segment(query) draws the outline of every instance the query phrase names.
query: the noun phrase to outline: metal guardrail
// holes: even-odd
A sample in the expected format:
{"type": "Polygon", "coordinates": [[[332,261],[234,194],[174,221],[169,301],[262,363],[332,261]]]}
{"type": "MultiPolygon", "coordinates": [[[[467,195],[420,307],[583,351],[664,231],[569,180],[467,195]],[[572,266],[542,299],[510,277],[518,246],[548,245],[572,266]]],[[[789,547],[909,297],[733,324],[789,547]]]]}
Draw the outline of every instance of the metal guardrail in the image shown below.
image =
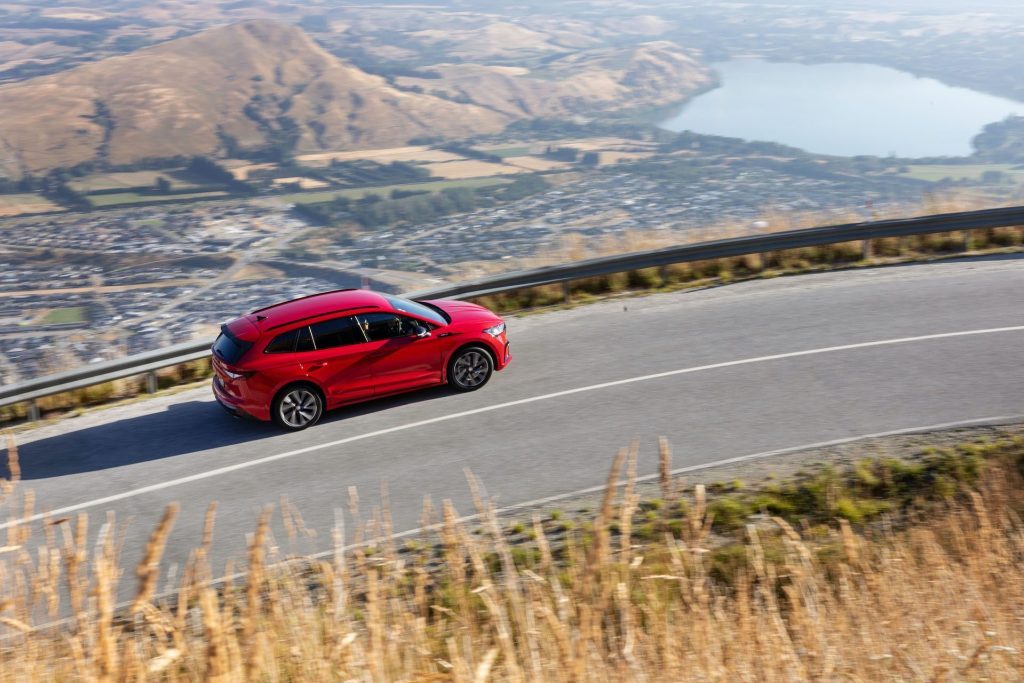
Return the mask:
{"type": "MultiPolygon", "coordinates": [[[[551,284],[564,283],[568,295],[568,283],[575,280],[685,262],[699,261],[856,241],[864,242],[864,257],[869,257],[872,239],[1024,225],[1024,207],[1009,207],[911,218],[845,224],[733,238],[591,259],[572,263],[494,276],[446,287],[412,293],[408,296],[425,299],[470,298],[551,284]]],[[[206,357],[210,352],[210,341],[180,344],[112,361],[98,363],[12,385],[0,387],[0,407],[22,403],[30,403],[29,419],[38,418],[36,399],[132,376],[147,375],[147,390],[156,391],[156,370],[206,357]]]]}

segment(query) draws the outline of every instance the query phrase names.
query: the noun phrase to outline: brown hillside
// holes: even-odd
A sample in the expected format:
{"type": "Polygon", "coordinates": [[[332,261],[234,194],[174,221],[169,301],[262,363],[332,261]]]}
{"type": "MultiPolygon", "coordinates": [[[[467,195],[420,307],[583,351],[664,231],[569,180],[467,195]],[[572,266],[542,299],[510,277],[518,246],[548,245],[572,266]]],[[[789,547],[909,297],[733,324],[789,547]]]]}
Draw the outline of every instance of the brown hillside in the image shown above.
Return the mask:
{"type": "Polygon", "coordinates": [[[225,134],[244,148],[260,148],[281,137],[283,129],[294,127],[298,152],[396,145],[420,135],[458,136],[501,129],[511,117],[473,104],[460,104],[432,96],[396,90],[379,77],[368,74],[325,52],[298,28],[267,21],[253,21],[210,30],[133,53],[0,88],[0,172],[16,175],[98,159],[118,163],[183,154],[214,154],[223,150],[225,134]]]}
{"type": "Polygon", "coordinates": [[[659,40],[628,48],[584,50],[551,62],[542,72],[530,73],[524,69],[470,64],[435,65],[430,69],[442,73],[442,80],[399,78],[401,85],[415,85],[431,90],[443,89],[448,97],[458,97],[515,117],[555,117],[571,115],[589,116],[602,112],[667,105],[682,101],[713,84],[716,79],[712,71],[673,43],[659,40]]]}

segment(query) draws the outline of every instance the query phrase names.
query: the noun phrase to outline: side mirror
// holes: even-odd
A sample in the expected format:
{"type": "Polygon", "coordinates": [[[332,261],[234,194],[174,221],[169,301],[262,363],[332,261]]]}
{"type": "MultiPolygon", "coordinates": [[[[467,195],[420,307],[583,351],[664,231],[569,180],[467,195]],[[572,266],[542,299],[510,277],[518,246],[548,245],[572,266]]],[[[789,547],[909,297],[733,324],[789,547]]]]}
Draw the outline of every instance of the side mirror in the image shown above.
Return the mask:
{"type": "Polygon", "coordinates": [[[416,325],[414,329],[414,336],[417,338],[426,338],[431,336],[431,333],[429,329],[425,327],[420,325],[416,325]]]}

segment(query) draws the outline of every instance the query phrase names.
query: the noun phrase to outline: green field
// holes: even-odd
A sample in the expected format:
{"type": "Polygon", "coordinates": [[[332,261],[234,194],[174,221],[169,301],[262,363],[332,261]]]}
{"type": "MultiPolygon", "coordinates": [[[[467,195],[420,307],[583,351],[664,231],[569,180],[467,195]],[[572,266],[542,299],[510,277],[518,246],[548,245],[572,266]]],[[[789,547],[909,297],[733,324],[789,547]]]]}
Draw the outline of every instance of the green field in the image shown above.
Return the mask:
{"type": "Polygon", "coordinates": [[[510,147],[482,150],[489,154],[492,154],[502,158],[505,158],[521,156],[526,156],[531,154],[530,148],[526,146],[519,146],[515,147],[510,147]]]}
{"type": "Polygon", "coordinates": [[[287,194],[276,197],[283,201],[293,203],[320,203],[330,201],[337,197],[342,196],[352,199],[357,199],[370,194],[377,194],[387,198],[394,189],[436,192],[451,188],[475,188],[495,186],[510,183],[510,179],[498,177],[485,177],[483,178],[473,178],[390,185],[385,186],[287,194]]]}
{"type": "Polygon", "coordinates": [[[65,308],[58,308],[52,309],[38,321],[38,325],[50,325],[76,323],[86,322],[87,316],[87,307],[69,307],[65,308]]]}
{"type": "Polygon", "coordinates": [[[1012,164],[922,164],[907,166],[908,171],[899,175],[920,180],[935,182],[948,178],[952,180],[964,180],[979,181],[984,173],[988,171],[996,171],[1005,173],[1015,180],[1024,179],[1024,169],[1019,168],[1012,164]]]}
{"type": "Polygon", "coordinates": [[[154,186],[158,177],[165,177],[170,183],[172,189],[177,190],[203,187],[193,182],[183,180],[173,175],[175,171],[181,169],[170,169],[168,170],[149,170],[129,172],[116,172],[93,174],[70,182],[69,186],[76,191],[85,194],[98,191],[146,187],[154,186]]]}
{"type": "Polygon", "coordinates": [[[203,199],[215,199],[227,197],[227,193],[220,191],[208,191],[183,194],[167,195],[158,195],[140,194],[136,192],[130,192],[101,195],[91,195],[87,197],[92,206],[104,208],[127,204],[162,203],[203,199]]]}

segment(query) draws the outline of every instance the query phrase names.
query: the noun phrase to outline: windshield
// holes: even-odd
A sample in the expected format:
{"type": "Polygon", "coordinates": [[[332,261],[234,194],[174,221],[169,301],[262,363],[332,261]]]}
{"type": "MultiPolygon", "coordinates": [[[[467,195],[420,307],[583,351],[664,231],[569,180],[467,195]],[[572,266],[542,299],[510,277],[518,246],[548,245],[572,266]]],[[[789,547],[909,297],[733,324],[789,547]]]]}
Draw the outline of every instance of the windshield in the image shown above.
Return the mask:
{"type": "Polygon", "coordinates": [[[441,309],[426,304],[388,295],[384,296],[396,311],[408,313],[427,319],[439,325],[445,325],[449,323],[450,319],[441,309]]]}

